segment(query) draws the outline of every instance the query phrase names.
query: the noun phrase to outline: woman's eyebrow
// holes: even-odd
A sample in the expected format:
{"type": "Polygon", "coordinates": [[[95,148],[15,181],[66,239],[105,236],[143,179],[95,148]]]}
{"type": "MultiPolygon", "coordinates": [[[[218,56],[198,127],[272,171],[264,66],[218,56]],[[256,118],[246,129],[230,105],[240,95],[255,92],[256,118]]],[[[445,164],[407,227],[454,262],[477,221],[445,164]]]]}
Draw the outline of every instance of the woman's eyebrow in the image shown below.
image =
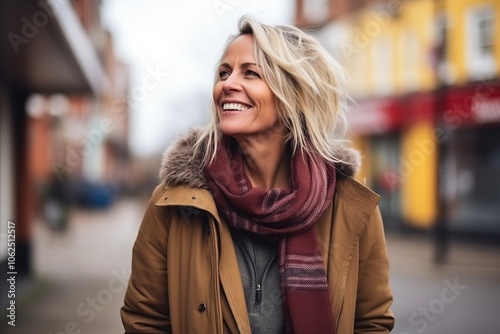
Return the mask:
{"type": "MultiPolygon", "coordinates": [[[[259,67],[256,63],[250,62],[246,62],[242,64],[241,63],[241,67],[255,66],[259,67]]],[[[223,63],[219,65],[219,68],[223,67],[232,68],[228,63],[223,63]]]]}

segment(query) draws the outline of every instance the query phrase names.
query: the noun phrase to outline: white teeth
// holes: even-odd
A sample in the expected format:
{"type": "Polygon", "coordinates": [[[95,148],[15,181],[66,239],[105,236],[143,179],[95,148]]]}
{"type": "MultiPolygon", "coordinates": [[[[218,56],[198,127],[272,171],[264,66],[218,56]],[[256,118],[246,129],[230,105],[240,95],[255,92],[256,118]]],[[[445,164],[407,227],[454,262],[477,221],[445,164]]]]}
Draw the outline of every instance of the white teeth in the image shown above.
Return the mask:
{"type": "Polygon", "coordinates": [[[249,109],[249,107],[245,105],[238,103],[224,103],[223,106],[223,110],[234,110],[243,111],[249,109]]]}

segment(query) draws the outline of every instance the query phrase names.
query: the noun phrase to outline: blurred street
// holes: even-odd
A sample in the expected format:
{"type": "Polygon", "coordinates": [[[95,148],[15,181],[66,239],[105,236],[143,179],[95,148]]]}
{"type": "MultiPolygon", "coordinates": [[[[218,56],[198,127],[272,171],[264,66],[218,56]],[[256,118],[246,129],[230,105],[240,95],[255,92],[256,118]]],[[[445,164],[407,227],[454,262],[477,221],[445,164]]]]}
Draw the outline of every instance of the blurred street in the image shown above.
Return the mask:
{"type": "Polygon", "coordinates": [[[498,334],[498,311],[500,307],[500,245],[494,246],[490,243],[482,244],[460,241],[451,241],[447,265],[437,265],[432,261],[434,248],[432,241],[422,236],[404,236],[388,233],[387,238],[391,267],[391,279],[394,295],[393,310],[396,316],[396,325],[392,333],[401,334],[428,333],[437,334],[468,334],[472,333],[491,334],[498,334]]]}
{"type": "Polygon", "coordinates": [[[71,212],[69,228],[64,232],[55,233],[42,221],[37,221],[34,230],[33,264],[35,273],[33,281],[28,283],[27,292],[17,299],[16,327],[7,326],[7,321],[2,321],[0,333],[36,334],[85,333],[121,333],[122,329],[119,313],[129,275],[132,248],[146,203],[134,200],[121,200],[107,210],[97,211],[80,210],[71,212]]]}
{"type": "MultiPolygon", "coordinates": [[[[28,292],[18,299],[16,327],[8,326],[4,316],[0,329],[2,333],[38,333],[43,334],[80,333],[84,334],[121,333],[122,329],[119,313],[130,269],[130,263],[132,247],[146,203],[138,200],[122,199],[109,209],[100,211],[72,211],[70,226],[66,232],[54,233],[41,221],[37,221],[34,231],[34,280],[26,284],[28,292]]],[[[396,326],[393,333],[402,334],[424,333],[467,334],[473,333],[490,334],[498,333],[497,319],[500,306],[500,248],[491,245],[451,241],[448,264],[440,266],[433,265],[433,245],[426,235],[408,236],[388,232],[387,237],[391,263],[391,277],[395,298],[393,309],[396,315],[396,326]]]]}

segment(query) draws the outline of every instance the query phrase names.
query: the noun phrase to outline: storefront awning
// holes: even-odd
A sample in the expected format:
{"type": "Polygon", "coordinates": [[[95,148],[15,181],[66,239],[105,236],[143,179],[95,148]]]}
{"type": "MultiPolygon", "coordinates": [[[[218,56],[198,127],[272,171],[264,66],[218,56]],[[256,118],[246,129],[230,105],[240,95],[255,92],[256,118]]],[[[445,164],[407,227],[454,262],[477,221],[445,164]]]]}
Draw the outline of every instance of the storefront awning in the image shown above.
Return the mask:
{"type": "Polygon", "coordinates": [[[485,81],[473,84],[462,87],[458,87],[450,88],[447,92],[446,108],[442,112],[440,116],[445,124],[452,128],[456,128],[464,126],[488,124],[500,124],[500,81],[485,81]]]}
{"type": "Polygon", "coordinates": [[[381,98],[379,99],[367,100],[358,102],[356,105],[351,106],[348,117],[349,126],[353,133],[359,135],[363,135],[385,133],[396,129],[400,127],[402,123],[402,116],[400,102],[395,98],[381,98]]]}
{"type": "Polygon", "coordinates": [[[0,44],[0,74],[8,86],[16,86],[31,91],[43,93],[79,93],[95,95],[100,95],[106,88],[106,77],[96,50],[92,44],[77,15],[71,1],[64,0],[0,0],[0,34],[2,38],[0,44]]]}

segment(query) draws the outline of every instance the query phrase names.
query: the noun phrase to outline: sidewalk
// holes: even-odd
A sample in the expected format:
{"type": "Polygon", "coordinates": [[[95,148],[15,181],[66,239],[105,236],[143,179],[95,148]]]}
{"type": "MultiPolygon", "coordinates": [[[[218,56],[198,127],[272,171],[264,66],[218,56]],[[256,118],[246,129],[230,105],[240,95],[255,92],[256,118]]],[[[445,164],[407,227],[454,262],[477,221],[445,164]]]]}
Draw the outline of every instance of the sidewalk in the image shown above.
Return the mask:
{"type": "MultiPolygon", "coordinates": [[[[36,276],[23,300],[19,300],[15,327],[8,326],[4,318],[0,326],[1,333],[24,334],[100,334],[123,333],[119,312],[130,272],[131,251],[146,204],[135,200],[121,200],[108,211],[73,211],[69,230],[63,234],[54,234],[41,222],[36,222],[35,227],[34,261],[36,276]]],[[[396,318],[396,326],[393,333],[400,334],[428,333],[461,334],[479,333],[484,334],[498,333],[498,311],[500,307],[500,247],[451,241],[448,264],[440,266],[433,264],[433,242],[425,237],[387,233],[387,239],[391,273],[391,283],[395,297],[393,308],[396,318]]]]}
{"type": "Polygon", "coordinates": [[[434,262],[434,253],[435,247],[433,236],[429,235],[414,235],[407,233],[387,232],[386,235],[388,254],[389,253],[392,274],[397,276],[406,277],[428,279],[441,277],[445,274],[452,275],[471,276],[478,279],[485,279],[488,281],[495,281],[500,284],[500,241],[496,246],[493,242],[481,243],[477,241],[466,241],[462,239],[450,238],[446,263],[441,265],[434,262]]]}
{"type": "Polygon", "coordinates": [[[401,334],[416,334],[420,333],[445,334],[469,334],[473,333],[490,334],[498,334],[498,312],[500,308],[500,245],[472,243],[461,241],[450,241],[447,263],[442,265],[434,264],[433,259],[434,243],[428,237],[392,234],[388,233],[387,238],[391,272],[391,284],[394,296],[393,310],[396,317],[396,325],[392,333],[401,334]]]}
{"type": "Polygon", "coordinates": [[[133,200],[121,200],[107,211],[74,211],[71,216],[71,223],[69,229],[63,233],[53,233],[42,220],[34,223],[34,268],[35,276],[23,298],[17,302],[16,327],[8,326],[4,320],[0,326],[1,333],[24,334],[71,334],[76,333],[85,334],[122,333],[123,329],[119,315],[130,271],[131,251],[146,203],[133,200]]]}

